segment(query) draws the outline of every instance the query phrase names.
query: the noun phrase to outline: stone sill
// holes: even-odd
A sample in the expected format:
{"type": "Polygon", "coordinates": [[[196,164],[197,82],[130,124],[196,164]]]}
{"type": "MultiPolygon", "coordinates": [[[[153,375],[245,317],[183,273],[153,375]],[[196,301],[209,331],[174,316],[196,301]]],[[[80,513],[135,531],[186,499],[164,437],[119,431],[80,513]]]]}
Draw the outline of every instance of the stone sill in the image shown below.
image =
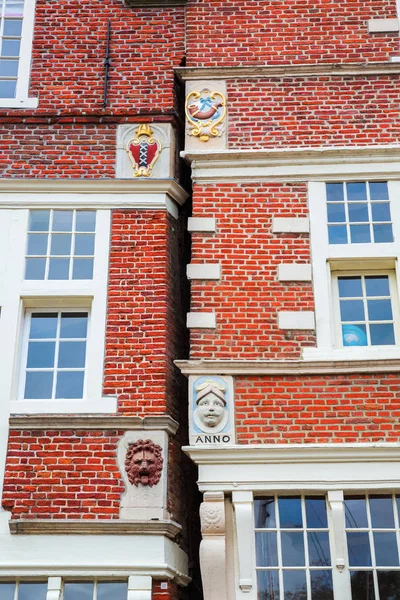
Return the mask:
{"type": "Polygon", "coordinates": [[[154,535],[165,536],[173,540],[181,531],[181,526],[173,520],[157,520],[151,521],[139,520],[135,521],[119,520],[97,520],[75,519],[68,520],[42,519],[33,519],[31,520],[19,519],[9,521],[10,533],[16,535],[129,535],[154,535]]]}

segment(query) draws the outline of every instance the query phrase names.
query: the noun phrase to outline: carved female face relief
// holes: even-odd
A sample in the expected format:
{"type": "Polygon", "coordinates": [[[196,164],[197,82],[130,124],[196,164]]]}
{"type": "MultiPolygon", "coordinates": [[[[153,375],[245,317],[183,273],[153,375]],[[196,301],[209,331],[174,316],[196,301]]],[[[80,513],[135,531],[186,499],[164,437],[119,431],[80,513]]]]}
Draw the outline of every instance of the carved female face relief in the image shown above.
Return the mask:
{"type": "Polygon", "coordinates": [[[228,412],[226,408],[226,402],[225,395],[226,387],[213,380],[207,380],[196,387],[196,409],[194,412],[194,419],[195,423],[200,430],[206,432],[220,432],[225,426],[228,419],[228,412]]]}
{"type": "Polygon", "coordinates": [[[125,461],[125,469],[128,475],[129,482],[133,485],[138,486],[140,482],[142,485],[151,487],[155,485],[160,481],[163,465],[162,450],[160,446],[156,444],[151,440],[139,440],[129,445],[125,461]]]}

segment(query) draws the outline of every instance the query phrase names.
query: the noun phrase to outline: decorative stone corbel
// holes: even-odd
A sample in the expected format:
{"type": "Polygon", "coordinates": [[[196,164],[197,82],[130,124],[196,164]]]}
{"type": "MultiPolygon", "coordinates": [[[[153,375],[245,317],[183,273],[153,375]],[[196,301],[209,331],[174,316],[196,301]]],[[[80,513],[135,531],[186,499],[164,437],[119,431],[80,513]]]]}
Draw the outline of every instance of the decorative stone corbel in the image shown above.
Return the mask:
{"type": "Polygon", "coordinates": [[[328,491],[328,499],[332,513],[332,517],[336,555],[336,566],[340,572],[345,568],[345,548],[346,544],[344,522],[345,524],[344,507],[344,496],[343,491],[328,491]]]}
{"type": "Polygon", "coordinates": [[[48,582],[48,588],[47,593],[46,600],[60,600],[61,596],[62,582],[62,578],[60,577],[49,577],[48,582]]]}
{"type": "Polygon", "coordinates": [[[152,600],[152,576],[137,576],[130,576],[128,580],[128,596],[127,600],[152,600]]]}
{"type": "Polygon", "coordinates": [[[255,570],[253,565],[254,547],[253,501],[253,496],[252,492],[239,491],[232,493],[232,500],[235,513],[236,529],[238,551],[239,569],[239,586],[243,593],[249,593],[253,587],[254,583],[253,578],[255,570]]]}
{"type": "Polygon", "coordinates": [[[200,507],[201,529],[203,538],[200,547],[200,562],[204,596],[204,600],[228,600],[227,592],[226,573],[226,555],[225,522],[224,492],[206,492],[204,495],[204,500],[200,507]]]}

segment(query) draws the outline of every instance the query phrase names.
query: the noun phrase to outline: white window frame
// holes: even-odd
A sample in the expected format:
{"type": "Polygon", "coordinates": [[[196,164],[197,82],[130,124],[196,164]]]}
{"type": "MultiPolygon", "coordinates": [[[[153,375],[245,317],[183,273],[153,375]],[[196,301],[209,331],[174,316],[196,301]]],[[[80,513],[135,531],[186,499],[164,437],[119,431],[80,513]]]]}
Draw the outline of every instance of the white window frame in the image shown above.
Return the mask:
{"type": "Polygon", "coordinates": [[[397,298],[400,298],[399,288],[400,242],[400,180],[390,180],[382,174],[365,177],[354,177],[335,175],[332,179],[328,178],[324,181],[308,182],[308,197],[310,220],[310,240],[313,278],[317,348],[303,348],[303,360],[354,360],[386,358],[400,358],[400,346],[338,347],[336,335],[337,329],[335,315],[336,306],[333,300],[332,272],[340,270],[346,271],[393,270],[396,274],[396,286],[397,298]],[[394,241],[389,243],[328,244],[328,232],[326,190],[325,184],[331,181],[335,182],[350,181],[388,181],[388,186],[394,241]]]}
{"type": "Polygon", "coordinates": [[[25,0],[24,5],[23,23],[21,35],[21,39],[19,63],[16,88],[16,98],[4,98],[0,97],[0,108],[37,108],[38,104],[38,98],[28,98],[29,90],[32,51],[35,17],[35,0],[25,0]]]}

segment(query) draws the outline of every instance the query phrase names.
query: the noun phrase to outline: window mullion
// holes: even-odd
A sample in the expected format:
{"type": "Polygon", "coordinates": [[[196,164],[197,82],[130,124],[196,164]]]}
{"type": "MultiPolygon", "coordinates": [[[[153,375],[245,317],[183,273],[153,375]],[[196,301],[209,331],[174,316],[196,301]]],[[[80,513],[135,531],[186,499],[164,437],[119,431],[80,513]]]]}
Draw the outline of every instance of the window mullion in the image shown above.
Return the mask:
{"type": "Polygon", "coordinates": [[[61,324],[61,317],[62,313],[60,311],[58,314],[56,339],[55,352],[54,365],[53,376],[52,399],[55,399],[56,395],[56,387],[58,375],[58,368],[57,370],[59,351],[60,338],[61,324]]]}
{"type": "Polygon", "coordinates": [[[369,494],[366,497],[366,507],[368,527],[368,536],[369,540],[371,557],[372,567],[372,571],[374,584],[375,600],[379,600],[380,596],[379,595],[378,582],[376,564],[376,559],[374,541],[373,533],[372,528],[372,522],[370,509],[370,505],[369,494]]]}
{"type": "Polygon", "coordinates": [[[311,593],[311,578],[309,560],[308,536],[306,516],[305,502],[305,498],[303,495],[301,498],[302,517],[303,527],[304,551],[305,555],[306,584],[307,586],[307,599],[312,600],[311,593]]]}
{"type": "Polygon", "coordinates": [[[280,600],[284,600],[283,583],[283,572],[282,565],[283,567],[282,556],[281,531],[280,524],[279,504],[278,500],[278,496],[274,496],[275,508],[276,527],[277,535],[277,543],[278,565],[279,591],[280,600]]]}

